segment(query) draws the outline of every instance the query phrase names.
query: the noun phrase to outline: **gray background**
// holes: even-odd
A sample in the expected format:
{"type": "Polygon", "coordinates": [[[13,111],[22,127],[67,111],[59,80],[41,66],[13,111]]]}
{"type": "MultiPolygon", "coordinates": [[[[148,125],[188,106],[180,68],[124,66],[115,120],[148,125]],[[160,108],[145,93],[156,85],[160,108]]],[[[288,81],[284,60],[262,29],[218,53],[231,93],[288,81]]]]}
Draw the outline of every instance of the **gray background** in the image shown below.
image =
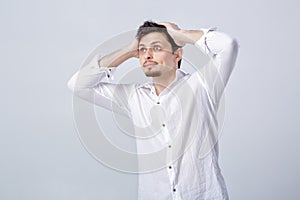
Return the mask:
{"type": "Polygon", "coordinates": [[[66,85],[69,78],[79,67],[85,57],[99,44],[119,33],[137,28],[144,20],[171,21],[176,22],[181,28],[188,29],[216,26],[221,30],[234,36],[240,41],[240,50],[236,66],[226,90],[226,114],[220,142],[220,164],[226,180],[231,199],[235,200],[272,199],[300,199],[299,180],[300,170],[299,147],[299,107],[300,103],[299,84],[299,39],[300,31],[297,21],[300,16],[297,1],[288,0],[283,3],[276,1],[193,1],[189,0],[181,1],[80,1],[76,0],[70,1],[61,0],[45,1],[32,0],[24,1],[0,1],[0,23],[1,33],[0,42],[1,64],[0,71],[1,109],[0,144],[0,199],[6,200],[29,199],[27,200],[50,199],[62,200],[69,199],[81,200],[106,199],[135,199],[136,191],[136,176],[117,172],[102,165],[88,154],[78,139],[73,120],[72,103],[72,95],[66,85]]]}

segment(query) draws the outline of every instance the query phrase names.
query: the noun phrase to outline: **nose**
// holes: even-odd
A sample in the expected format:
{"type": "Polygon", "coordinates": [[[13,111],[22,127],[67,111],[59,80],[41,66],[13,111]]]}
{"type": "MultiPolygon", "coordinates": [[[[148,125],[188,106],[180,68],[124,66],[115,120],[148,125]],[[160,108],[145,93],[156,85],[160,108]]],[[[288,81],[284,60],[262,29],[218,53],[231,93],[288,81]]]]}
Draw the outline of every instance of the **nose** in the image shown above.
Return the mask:
{"type": "Polygon", "coordinates": [[[146,52],[144,54],[144,58],[148,60],[153,58],[153,55],[152,48],[147,48],[146,52]]]}

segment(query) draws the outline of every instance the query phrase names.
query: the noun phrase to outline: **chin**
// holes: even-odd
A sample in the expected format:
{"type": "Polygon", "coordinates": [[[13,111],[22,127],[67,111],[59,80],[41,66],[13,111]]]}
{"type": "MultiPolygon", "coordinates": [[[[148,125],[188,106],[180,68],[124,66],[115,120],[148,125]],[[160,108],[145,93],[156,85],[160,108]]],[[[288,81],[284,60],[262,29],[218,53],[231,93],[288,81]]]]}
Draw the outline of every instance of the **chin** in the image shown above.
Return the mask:
{"type": "Polygon", "coordinates": [[[161,72],[157,71],[149,71],[145,72],[145,75],[148,77],[157,77],[161,75],[161,72]]]}

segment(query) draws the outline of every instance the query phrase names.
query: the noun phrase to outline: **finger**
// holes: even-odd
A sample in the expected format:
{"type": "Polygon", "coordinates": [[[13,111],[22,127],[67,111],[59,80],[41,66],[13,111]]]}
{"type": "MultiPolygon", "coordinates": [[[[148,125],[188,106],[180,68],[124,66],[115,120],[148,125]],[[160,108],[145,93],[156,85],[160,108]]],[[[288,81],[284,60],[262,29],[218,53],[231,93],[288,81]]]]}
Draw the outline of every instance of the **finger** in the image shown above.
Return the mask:
{"type": "Polygon", "coordinates": [[[162,25],[168,27],[168,23],[166,22],[160,22],[157,24],[162,25]]]}

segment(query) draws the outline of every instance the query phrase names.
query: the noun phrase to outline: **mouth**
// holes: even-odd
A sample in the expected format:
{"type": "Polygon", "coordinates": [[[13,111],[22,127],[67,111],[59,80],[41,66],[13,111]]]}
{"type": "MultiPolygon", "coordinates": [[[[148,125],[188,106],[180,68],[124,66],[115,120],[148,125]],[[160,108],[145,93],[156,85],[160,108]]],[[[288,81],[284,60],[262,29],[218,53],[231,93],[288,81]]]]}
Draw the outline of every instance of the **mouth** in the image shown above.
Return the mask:
{"type": "Polygon", "coordinates": [[[157,62],[152,61],[148,61],[144,63],[143,66],[144,67],[148,68],[146,67],[152,67],[158,64],[157,62]]]}

